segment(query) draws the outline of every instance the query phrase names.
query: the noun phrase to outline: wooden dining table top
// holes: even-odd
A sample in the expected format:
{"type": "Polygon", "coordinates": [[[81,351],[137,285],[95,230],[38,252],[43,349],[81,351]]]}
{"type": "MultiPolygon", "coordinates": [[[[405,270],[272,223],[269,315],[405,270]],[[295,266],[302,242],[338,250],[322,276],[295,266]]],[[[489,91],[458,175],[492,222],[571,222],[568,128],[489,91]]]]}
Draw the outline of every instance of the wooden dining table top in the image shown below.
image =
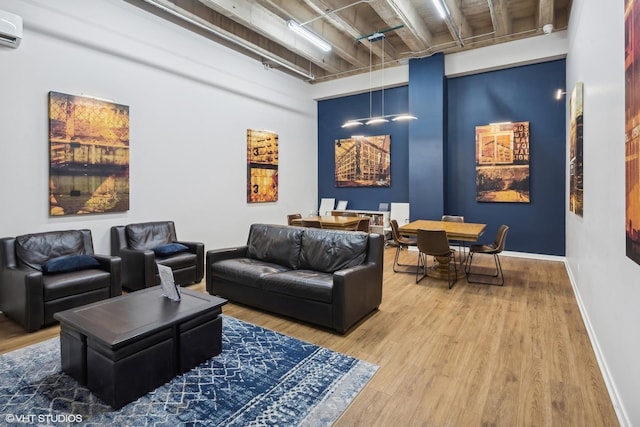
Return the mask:
{"type": "Polygon", "coordinates": [[[399,227],[399,233],[407,235],[416,235],[419,229],[428,230],[444,230],[447,234],[448,239],[453,240],[458,240],[474,242],[484,233],[487,225],[479,223],[459,222],[455,222],[435,220],[416,220],[399,227]]]}
{"type": "Polygon", "coordinates": [[[324,228],[334,228],[339,229],[355,227],[361,218],[354,216],[310,216],[306,217],[292,220],[292,224],[298,226],[302,225],[302,220],[319,220],[324,228]]]}

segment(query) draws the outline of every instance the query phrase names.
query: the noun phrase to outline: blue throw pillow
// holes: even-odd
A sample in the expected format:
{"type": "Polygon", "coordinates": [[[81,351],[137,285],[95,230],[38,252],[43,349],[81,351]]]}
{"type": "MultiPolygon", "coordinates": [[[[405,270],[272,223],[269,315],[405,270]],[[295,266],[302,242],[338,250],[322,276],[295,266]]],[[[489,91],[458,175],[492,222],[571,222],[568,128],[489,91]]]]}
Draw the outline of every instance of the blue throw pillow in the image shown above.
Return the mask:
{"type": "Polygon", "coordinates": [[[68,272],[92,268],[99,267],[100,263],[92,256],[88,255],[68,255],[51,259],[43,264],[42,269],[43,273],[48,274],[68,272]]]}
{"type": "Polygon", "coordinates": [[[175,243],[170,243],[162,245],[152,248],[156,256],[163,257],[169,256],[177,253],[186,251],[190,248],[182,244],[174,242],[175,243]]]}

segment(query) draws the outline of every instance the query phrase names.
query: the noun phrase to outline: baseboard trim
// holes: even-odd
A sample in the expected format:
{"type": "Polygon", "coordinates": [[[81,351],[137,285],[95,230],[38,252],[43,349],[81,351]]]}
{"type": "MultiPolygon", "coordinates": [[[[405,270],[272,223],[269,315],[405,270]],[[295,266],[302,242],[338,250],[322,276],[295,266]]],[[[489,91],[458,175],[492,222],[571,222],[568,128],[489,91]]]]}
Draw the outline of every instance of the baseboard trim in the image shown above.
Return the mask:
{"type": "Polygon", "coordinates": [[[503,251],[501,255],[509,257],[513,257],[533,259],[552,261],[558,261],[565,262],[566,258],[563,256],[550,255],[544,254],[530,253],[510,251],[503,251]]]}
{"type": "Polygon", "coordinates": [[[609,369],[605,358],[600,346],[596,335],[589,318],[578,288],[572,271],[567,261],[565,259],[565,268],[568,274],[580,312],[593,348],[599,368],[601,372],[619,422],[621,427],[631,427],[632,425],[621,400],[614,381],[609,369]]]}

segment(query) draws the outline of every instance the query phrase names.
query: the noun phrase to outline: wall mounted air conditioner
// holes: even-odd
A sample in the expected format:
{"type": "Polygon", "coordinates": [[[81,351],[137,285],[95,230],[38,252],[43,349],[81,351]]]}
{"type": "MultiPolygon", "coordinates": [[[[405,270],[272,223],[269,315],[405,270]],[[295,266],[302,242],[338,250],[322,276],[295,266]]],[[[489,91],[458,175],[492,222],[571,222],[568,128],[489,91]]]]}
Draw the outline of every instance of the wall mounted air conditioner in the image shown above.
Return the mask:
{"type": "Polygon", "coordinates": [[[0,45],[7,46],[13,48],[17,48],[21,41],[23,34],[23,22],[22,17],[11,13],[0,10],[0,45]]]}

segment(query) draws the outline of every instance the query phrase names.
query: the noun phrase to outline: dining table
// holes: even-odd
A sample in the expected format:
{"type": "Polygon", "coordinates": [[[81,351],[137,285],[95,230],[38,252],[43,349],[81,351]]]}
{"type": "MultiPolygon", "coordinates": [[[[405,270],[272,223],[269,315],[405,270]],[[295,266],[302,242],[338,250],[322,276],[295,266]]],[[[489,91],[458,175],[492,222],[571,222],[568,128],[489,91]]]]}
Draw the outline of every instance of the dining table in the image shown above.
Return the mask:
{"type": "MultiPolygon", "coordinates": [[[[436,220],[415,220],[399,227],[399,233],[403,235],[413,236],[417,235],[418,230],[445,230],[448,240],[454,240],[470,242],[477,242],[484,232],[487,226],[486,224],[465,222],[455,222],[436,220]]],[[[447,279],[449,276],[449,262],[448,258],[436,257],[438,265],[429,271],[429,275],[433,277],[447,279]]],[[[464,273],[459,272],[458,276],[464,273]]]]}
{"type": "Polygon", "coordinates": [[[330,215],[328,216],[310,216],[302,218],[294,219],[292,221],[292,225],[301,226],[303,220],[319,220],[323,228],[329,229],[350,230],[354,230],[358,223],[361,218],[357,216],[336,216],[330,215]]]}

